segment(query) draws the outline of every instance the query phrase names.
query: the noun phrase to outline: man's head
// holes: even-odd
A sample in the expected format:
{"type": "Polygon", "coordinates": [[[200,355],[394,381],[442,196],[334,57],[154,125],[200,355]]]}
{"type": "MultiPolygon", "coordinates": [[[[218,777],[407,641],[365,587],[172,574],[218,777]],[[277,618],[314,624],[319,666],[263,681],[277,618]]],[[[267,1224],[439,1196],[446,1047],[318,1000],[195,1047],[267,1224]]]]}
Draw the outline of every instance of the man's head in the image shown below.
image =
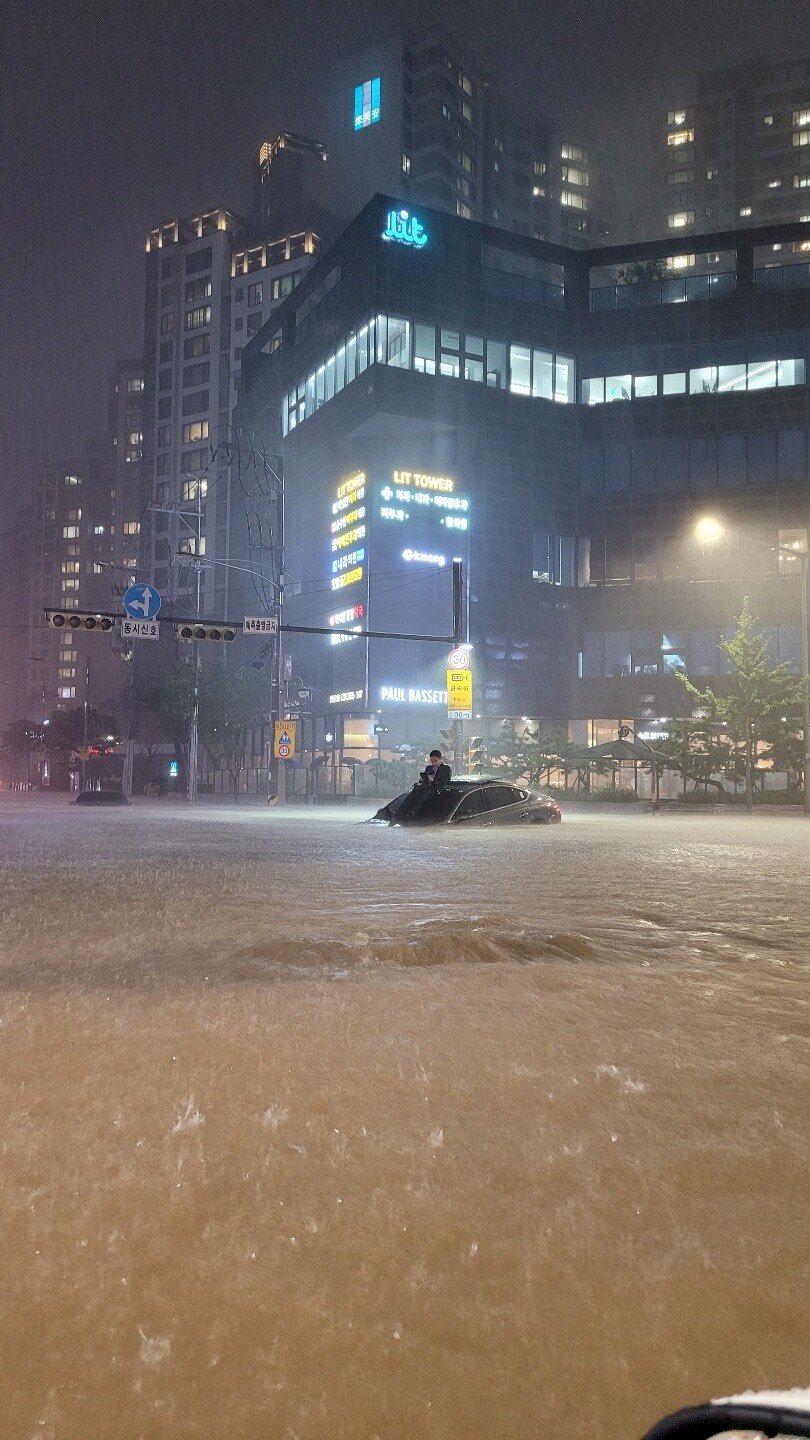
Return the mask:
{"type": "Polygon", "coordinates": [[[431,765],[439,765],[442,760],[442,751],[435,749],[430,751],[429,759],[431,765]]]}

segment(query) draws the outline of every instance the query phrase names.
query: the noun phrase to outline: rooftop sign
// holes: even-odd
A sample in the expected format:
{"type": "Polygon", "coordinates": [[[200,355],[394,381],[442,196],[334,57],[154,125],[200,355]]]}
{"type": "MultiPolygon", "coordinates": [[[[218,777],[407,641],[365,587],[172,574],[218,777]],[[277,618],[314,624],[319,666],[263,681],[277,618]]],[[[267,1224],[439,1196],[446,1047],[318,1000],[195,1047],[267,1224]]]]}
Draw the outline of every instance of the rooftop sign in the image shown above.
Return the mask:
{"type": "Polygon", "coordinates": [[[392,241],[417,248],[422,248],[427,244],[428,235],[421,223],[416,216],[412,216],[408,210],[403,208],[399,210],[393,209],[388,212],[386,219],[386,227],[381,233],[381,238],[386,241],[392,241]]]}

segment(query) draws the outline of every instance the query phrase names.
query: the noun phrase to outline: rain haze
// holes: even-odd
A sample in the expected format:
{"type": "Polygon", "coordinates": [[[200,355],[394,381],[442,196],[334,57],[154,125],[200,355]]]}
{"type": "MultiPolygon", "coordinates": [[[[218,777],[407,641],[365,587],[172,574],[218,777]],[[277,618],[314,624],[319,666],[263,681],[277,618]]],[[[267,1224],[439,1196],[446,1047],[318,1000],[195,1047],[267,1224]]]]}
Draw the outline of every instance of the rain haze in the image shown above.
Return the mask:
{"type": "Polygon", "coordinates": [[[0,3],[0,1227],[0,1433],[9,1440],[690,1440],[809,1436],[807,1052],[810,780],[808,617],[810,490],[810,68],[806,3],[377,3],[0,3]]]}

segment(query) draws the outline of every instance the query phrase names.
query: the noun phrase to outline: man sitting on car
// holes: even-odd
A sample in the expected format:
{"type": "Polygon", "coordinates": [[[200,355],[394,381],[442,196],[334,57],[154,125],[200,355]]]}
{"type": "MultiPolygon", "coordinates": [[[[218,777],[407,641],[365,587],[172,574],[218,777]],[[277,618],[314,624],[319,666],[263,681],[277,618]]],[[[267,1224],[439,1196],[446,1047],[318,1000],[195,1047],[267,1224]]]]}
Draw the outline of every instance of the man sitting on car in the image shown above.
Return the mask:
{"type": "Polygon", "coordinates": [[[423,772],[421,772],[418,784],[422,787],[432,785],[439,789],[450,783],[452,773],[450,766],[443,761],[442,751],[435,749],[430,752],[428,764],[423,772]]]}

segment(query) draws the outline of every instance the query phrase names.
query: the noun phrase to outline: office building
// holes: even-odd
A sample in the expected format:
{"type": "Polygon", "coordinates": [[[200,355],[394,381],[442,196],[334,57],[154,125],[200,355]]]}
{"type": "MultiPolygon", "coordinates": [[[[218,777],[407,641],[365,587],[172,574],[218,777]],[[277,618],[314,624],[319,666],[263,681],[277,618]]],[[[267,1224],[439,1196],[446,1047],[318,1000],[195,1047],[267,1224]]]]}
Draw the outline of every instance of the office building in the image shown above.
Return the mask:
{"type": "MultiPolygon", "coordinates": [[[[703,233],[713,230],[755,227],[785,221],[799,221],[810,216],[810,60],[772,64],[759,57],[736,66],[697,74],[691,93],[670,102],[661,116],[656,144],[655,208],[657,228],[663,233],[703,233]]],[[[690,255],[682,257],[682,268],[688,268],[690,255]]]]}
{"type": "Polygon", "coordinates": [[[234,567],[245,562],[245,555],[233,545],[237,530],[235,508],[245,510],[249,485],[245,475],[257,462],[248,437],[240,444],[230,429],[242,347],[291,291],[311,263],[320,241],[311,229],[268,240],[222,207],[192,217],[169,221],[153,229],[148,236],[144,374],[145,382],[144,465],[149,504],[142,522],[141,567],[178,613],[196,614],[199,587],[200,614],[228,615],[234,567]]]}
{"type": "Polygon", "coordinates": [[[692,242],[681,237],[640,245],[583,250],[540,242],[379,196],[368,205],[245,350],[239,414],[269,449],[283,453],[286,479],[286,619],[349,635],[288,636],[291,668],[314,691],[316,708],[347,748],[369,749],[376,724],[387,726],[389,745],[437,731],[446,721],[443,644],[352,639],[358,629],[449,635],[451,559],[466,559],[477,731],[521,715],[571,723],[578,739],[607,738],[623,720],[642,723],[685,712],[676,669],[723,686],[720,637],[732,628],[746,593],[767,629],[771,655],[799,665],[797,566],[773,546],[806,546],[808,411],[807,361],[810,267],[794,249],[810,232],[798,224],[708,236],[710,250],[731,257],[726,271],[641,282],[631,276],[680,255],[692,242]],[[725,539],[720,550],[705,554],[694,527],[707,512],[718,518],[725,539]],[[775,243],[787,260],[773,265],[775,243]]]}
{"type": "Polygon", "coordinates": [[[469,51],[442,27],[433,26],[416,33],[403,28],[379,36],[362,49],[337,59],[329,79],[329,160],[326,177],[331,209],[347,222],[376,192],[395,195],[459,216],[536,238],[584,243],[590,236],[605,237],[611,228],[613,199],[606,166],[579,137],[570,135],[563,125],[530,109],[524,115],[502,95],[469,51]]]}

